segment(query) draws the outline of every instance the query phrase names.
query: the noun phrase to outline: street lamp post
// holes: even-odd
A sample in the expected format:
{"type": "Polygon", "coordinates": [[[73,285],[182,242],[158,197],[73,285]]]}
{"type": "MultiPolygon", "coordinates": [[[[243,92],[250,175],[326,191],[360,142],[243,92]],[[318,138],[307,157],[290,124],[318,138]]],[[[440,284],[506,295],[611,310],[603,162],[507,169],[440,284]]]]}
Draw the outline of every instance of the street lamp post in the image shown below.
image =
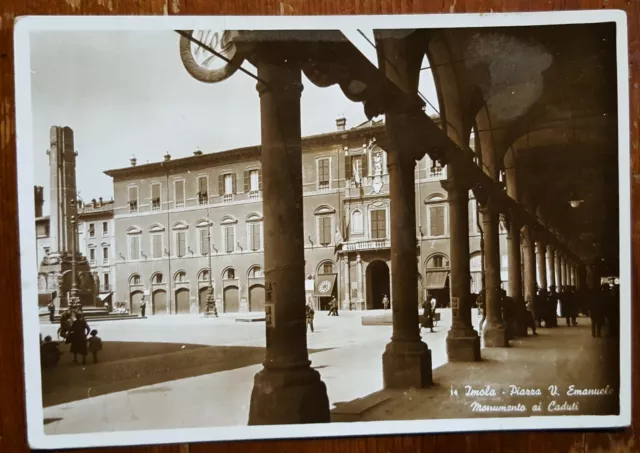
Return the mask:
{"type": "Polygon", "coordinates": [[[212,257],[211,259],[212,252],[211,231],[212,223],[210,219],[209,213],[209,209],[207,209],[207,226],[208,242],[207,246],[208,264],[209,269],[208,274],[208,292],[206,300],[206,311],[205,316],[210,317],[208,316],[218,317],[218,316],[213,289],[212,272],[212,257]]]}

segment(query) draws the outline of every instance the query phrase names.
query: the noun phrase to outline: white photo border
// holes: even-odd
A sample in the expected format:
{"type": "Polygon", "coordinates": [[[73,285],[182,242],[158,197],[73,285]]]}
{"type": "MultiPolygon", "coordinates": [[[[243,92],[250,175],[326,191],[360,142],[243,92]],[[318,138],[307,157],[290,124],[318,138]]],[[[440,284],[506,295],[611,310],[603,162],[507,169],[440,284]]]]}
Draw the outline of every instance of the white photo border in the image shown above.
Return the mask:
{"type": "MultiPolygon", "coordinates": [[[[610,22],[616,25],[618,108],[620,248],[620,296],[621,300],[620,349],[620,414],[610,416],[555,416],[512,418],[473,418],[473,432],[492,431],[613,428],[631,425],[631,191],[627,17],[623,10],[585,10],[577,11],[474,14],[384,15],[352,16],[42,16],[16,17],[14,35],[16,104],[16,124],[22,301],[37,300],[37,267],[36,248],[32,239],[35,235],[35,214],[33,209],[34,163],[32,128],[30,54],[30,32],[40,30],[136,30],[216,29],[289,30],[313,29],[354,30],[366,25],[367,29],[503,27],[559,25],[610,22]]],[[[39,316],[36,304],[22,303],[23,332],[28,442],[32,449],[48,449],[242,440],[347,437],[371,435],[443,433],[467,431],[472,419],[412,420],[315,424],[296,425],[293,431],[289,425],[188,428],[110,432],[64,435],[45,434],[44,427],[38,340],[39,316]]]]}

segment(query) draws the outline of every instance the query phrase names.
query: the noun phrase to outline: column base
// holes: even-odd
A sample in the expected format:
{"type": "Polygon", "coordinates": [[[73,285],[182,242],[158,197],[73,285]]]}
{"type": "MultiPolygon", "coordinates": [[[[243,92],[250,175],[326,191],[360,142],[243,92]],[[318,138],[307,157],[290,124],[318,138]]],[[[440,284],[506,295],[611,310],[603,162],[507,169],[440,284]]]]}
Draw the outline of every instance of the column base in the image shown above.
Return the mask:
{"type": "Polygon", "coordinates": [[[426,344],[420,340],[414,341],[396,341],[392,340],[386,347],[382,357],[383,369],[383,383],[384,388],[424,388],[432,385],[432,365],[431,352],[426,344]]]}
{"type": "Polygon", "coordinates": [[[480,345],[480,338],[475,330],[472,328],[470,329],[450,329],[446,339],[446,349],[449,362],[472,362],[481,360],[480,345]]]}
{"type": "Polygon", "coordinates": [[[318,372],[308,367],[281,369],[275,369],[265,368],[256,374],[250,402],[249,425],[275,425],[317,423],[330,423],[330,410],[326,387],[318,372]]]}
{"type": "Polygon", "coordinates": [[[509,347],[509,342],[507,336],[507,332],[504,326],[500,324],[486,322],[483,329],[482,334],[483,341],[485,347],[509,347]]]}

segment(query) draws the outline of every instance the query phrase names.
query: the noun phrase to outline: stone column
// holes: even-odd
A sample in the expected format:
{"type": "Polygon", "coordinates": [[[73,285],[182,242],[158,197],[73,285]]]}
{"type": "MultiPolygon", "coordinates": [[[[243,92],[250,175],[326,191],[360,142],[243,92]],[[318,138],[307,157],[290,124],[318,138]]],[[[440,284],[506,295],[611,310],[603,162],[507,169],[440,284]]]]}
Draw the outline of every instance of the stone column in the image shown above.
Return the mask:
{"type": "Polygon", "coordinates": [[[559,290],[562,286],[562,257],[561,253],[559,249],[555,249],[555,259],[554,257],[555,271],[556,284],[557,286],[556,291],[560,291],[559,290]]]}
{"type": "Polygon", "coordinates": [[[537,261],[538,279],[539,287],[546,291],[547,289],[547,283],[546,260],[546,255],[545,257],[546,249],[545,244],[541,241],[537,241],[536,246],[537,261]]]}
{"type": "Polygon", "coordinates": [[[329,404],[326,388],[317,371],[311,368],[307,350],[305,312],[305,293],[302,177],[300,171],[302,166],[301,143],[300,100],[302,89],[300,68],[288,62],[286,53],[279,49],[256,63],[258,76],[264,83],[258,83],[260,97],[264,227],[265,310],[269,318],[266,323],[266,355],[263,369],[256,374],[250,402],[249,425],[316,423],[330,422],[329,404]]]}
{"type": "Polygon", "coordinates": [[[495,206],[492,197],[488,197],[487,201],[480,210],[484,240],[484,257],[485,293],[486,321],[484,325],[482,334],[485,347],[505,347],[509,345],[506,331],[502,316],[500,291],[501,287],[500,269],[499,224],[499,214],[495,206]]]}
{"type": "Polygon", "coordinates": [[[452,309],[452,326],[448,332],[446,342],[448,361],[477,361],[481,360],[479,335],[473,327],[471,316],[471,289],[469,245],[469,189],[462,181],[456,172],[457,168],[453,164],[448,167],[448,179],[441,182],[442,187],[448,192],[449,212],[450,253],[450,294],[452,309]]]}
{"type": "Polygon", "coordinates": [[[568,286],[567,271],[567,263],[565,255],[561,255],[561,284],[563,288],[567,286],[568,286]]]}
{"type": "MultiPolygon", "coordinates": [[[[508,296],[514,300],[516,307],[521,307],[524,303],[522,291],[522,282],[521,265],[522,261],[520,224],[518,219],[512,218],[507,221],[507,242],[508,264],[508,296]]],[[[517,316],[517,334],[523,336],[527,336],[527,326],[521,321],[521,316],[517,316]]]]}
{"type": "Polygon", "coordinates": [[[407,120],[404,115],[389,112],[386,118],[386,128],[392,149],[387,156],[387,165],[389,174],[391,222],[391,263],[393,333],[382,357],[384,388],[422,388],[432,384],[431,352],[426,344],[421,340],[417,304],[418,282],[415,205],[415,161],[409,149],[405,149],[399,136],[403,134],[407,120]]]}
{"type": "Polygon", "coordinates": [[[535,240],[534,240],[530,225],[524,226],[523,237],[524,272],[525,301],[529,302],[533,301],[536,295],[536,284],[537,286],[536,271],[535,240]]]}
{"type": "Polygon", "coordinates": [[[344,293],[343,306],[343,310],[348,310],[351,308],[350,305],[350,269],[349,260],[346,254],[343,258],[343,271],[344,275],[343,277],[344,285],[343,283],[344,293]]]}
{"type": "Polygon", "coordinates": [[[594,274],[592,266],[587,266],[586,269],[586,285],[589,290],[593,290],[597,288],[597,287],[594,282],[594,274]]]}
{"type": "Polygon", "coordinates": [[[356,264],[357,286],[357,302],[360,309],[366,309],[367,307],[362,305],[364,301],[363,298],[363,268],[360,254],[358,252],[356,259],[356,264]]]}
{"type": "Polygon", "coordinates": [[[549,288],[553,288],[556,287],[555,264],[555,259],[554,261],[555,253],[555,249],[551,245],[547,245],[547,260],[548,280],[549,288]]]}

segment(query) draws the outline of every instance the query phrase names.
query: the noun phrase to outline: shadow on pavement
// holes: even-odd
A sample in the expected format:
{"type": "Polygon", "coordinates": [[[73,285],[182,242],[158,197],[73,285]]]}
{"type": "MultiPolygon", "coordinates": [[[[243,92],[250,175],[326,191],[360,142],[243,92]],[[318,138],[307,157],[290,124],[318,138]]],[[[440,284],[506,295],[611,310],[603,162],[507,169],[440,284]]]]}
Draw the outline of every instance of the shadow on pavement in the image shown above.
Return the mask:
{"type": "MultiPolygon", "coordinates": [[[[68,345],[61,345],[62,356],[56,368],[42,370],[43,407],[47,407],[102,395],[180,379],[231,370],[262,363],[265,355],[265,348],[259,347],[225,346],[212,346],[172,343],[111,342],[105,342],[99,357],[99,363],[94,364],[91,356],[87,356],[87,365],[73,364],[68,345]]],[[[168,391],[166,388],[139,389],[139,391],[168,391]]],[[[328,349],[309,350],[310,354],[328,349]]]]}

